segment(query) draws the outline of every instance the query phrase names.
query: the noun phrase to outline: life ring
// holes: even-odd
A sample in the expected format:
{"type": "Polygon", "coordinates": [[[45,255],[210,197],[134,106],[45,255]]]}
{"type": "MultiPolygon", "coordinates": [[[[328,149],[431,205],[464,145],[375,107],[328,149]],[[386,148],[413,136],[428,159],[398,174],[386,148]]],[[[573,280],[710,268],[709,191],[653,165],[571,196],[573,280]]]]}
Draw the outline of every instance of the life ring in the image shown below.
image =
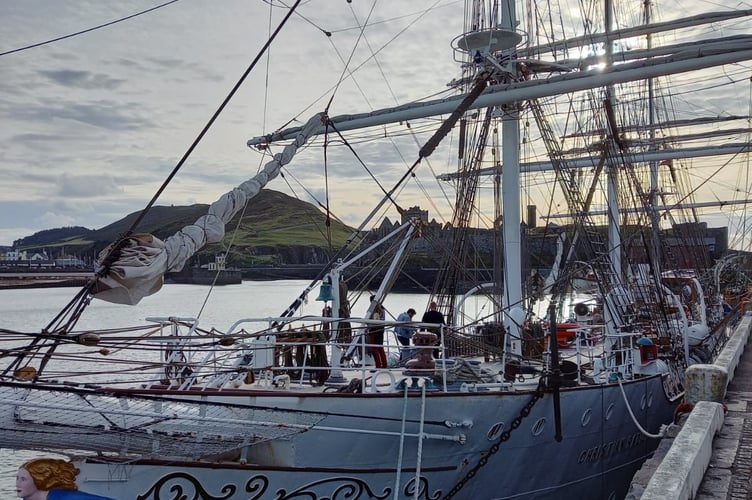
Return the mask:
{"type": "Polygon", "coordinates": [[[370,392],[374,393],[381,392],[392,392],[394,389],[396,381],[394,375],[391,371],[382,369],[375,372],[371,377],[370,392]],[[390,384],[388,389],[380,390],[376,384],[377,378],[382,374],[387,374],[390,380],[390,384]]]}

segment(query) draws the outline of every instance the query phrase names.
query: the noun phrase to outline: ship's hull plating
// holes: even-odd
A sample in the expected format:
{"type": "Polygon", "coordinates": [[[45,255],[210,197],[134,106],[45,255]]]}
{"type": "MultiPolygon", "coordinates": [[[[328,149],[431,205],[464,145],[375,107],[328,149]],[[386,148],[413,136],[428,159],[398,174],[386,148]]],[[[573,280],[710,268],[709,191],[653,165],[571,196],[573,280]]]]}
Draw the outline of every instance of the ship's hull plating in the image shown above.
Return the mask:
{"type": "MultiPolygon", "coordinates": [[[[102,462],[92,458],[81,461],[80,489],[118,499],[201,498],[205,499],[372,498],[395,498],[413,498],[418,487],[418,498],[444,498],[455,488],[455,498],[489,499],[496,498],[560,498],[597,499],[624,498],[633,475],[659,442],[642,434],[629,415],[619,384],[563,389],[561,393],[561,439],[557,441],[552,394],[548,393],[538,400],[505,441],[502,436],[529,403],[534,393],[427,393],[424,399],[418,389],[407,394],[374,394],[354,395],[277,393],[245,395],[223,395],[221,399],[244,399],[244,404],[321,413],[326,416],[309,430],[251,446],[242,457],[232,456],[232,461],[180,461],[156,457],[152,460],[102,462]],[[421,432],[428,437],[418,441],[417,436],[421,432]],[[481,459],[487,462],[477,469],[481,459]]],[[[661,425],[671,421],[676,402],[666,397],[660,376],[623,383],[631,409],[647,432],[657,433],[661,425]]]]}

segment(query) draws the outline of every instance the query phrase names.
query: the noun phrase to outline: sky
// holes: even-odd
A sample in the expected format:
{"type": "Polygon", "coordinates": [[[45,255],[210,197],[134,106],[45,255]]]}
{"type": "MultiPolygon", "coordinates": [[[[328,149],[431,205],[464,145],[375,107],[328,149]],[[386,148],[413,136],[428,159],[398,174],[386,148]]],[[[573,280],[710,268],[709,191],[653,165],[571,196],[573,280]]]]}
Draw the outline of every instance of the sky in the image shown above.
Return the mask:
{"type": "MultiPolygon", "coordinates": [[[[0,2],[0,171],[3,179],[0,195],[0,246],[44,229],[66,226],[100,228],[145,207],[253,61],[287,11],[278,0],[181,0],[174,2],[139,0],[27,0],[0,2]],[[47,44],[21,49],[118,20],[167,3],[152,11],[115,24],[47,44]]],[[[207,203],[254,174],[269,157],[246,146],[246,140],[285,126],[304,123],[311,115],[328,107],[330,115],[361,112],[446,92],[448,82],[459,75],[459,64],[452,60],[451,40],[462,32],[462,0],[303,0],[300,6],[157,201],[161,205],[207,203]],[[364,35],[356,28],[368,19],[369,26],[364,35]],[[343,73],[346,61],[353,74],[343,73]]],[[[359,146],[359,156],[370,167],[367,171],[337,149],[323,173],[319,150],[303,156],[285,178],[273,181],[269,187],[301,197],[329,198],[337,216],[354,226],[382,195],[379,189],[365,189],[365,181],[375,176],[387,190],[414,160],[417,148],[407,136],[397,144],[359,146]]],[[[704,111],[717,114],[730,107],[747,114],[749,86],[740,84],[703,96],[704,111]]],[[[711,1],[662,1],[662,11],[671,15],[729,9],[711,1]]],[[[437,211],[418,196],[421,191],[441,189],[429,183],[434,174],[447,171],[443,157],[424,172],[425,184],[412,187],[416,204],[437,211]]],[[[565,10],[562,19],[575,15],[565,10]]]]}
{"type": "MultiPolygon", "coordinates": [[[[4,180],[0,203],[0,245],[43,229],[64,226],[102,227],[144,207],[207,123],[269,38],[270,26],[275,27],[286,12],[276,1],[274,7],[260,0],[182,0],[129,20],[67,39],[0,56],[0,165],[4,180]]],[[[265,158],[245,145],[249,138],[275,129],[300,114],[302,122],[323,109],[343,71],[340,57],[348,58],[359,16],[366,17],[365,2],[355,2],[356,11],[344,1],[305,1],[270,48],[268,58],[262,58],[157,203],[162,204],[210,203],[223,192],[254,174],[265,158]]],[[[162,2],[135,0],[112,2],[73,0],[0,2],[0,52],[5,52],[91,28],[157,6],[162,2]]],[[[461,2],[410,2],[410,12],[404,12],[405,2],[389,1],[371,19],[410,14],[396,29],[402,28],[422,13],[426,5],[441,3],[461,8],[461,2]]],[[[336,114],[354,110],[339,103],[358,92],[351,85],[343,86],[331,109],[336,114]]],[[[423,33],[431,33],[443,19],[440,7],[424,17],[423,33]]],[[[433,67],[427,53],[409,66],[418,76],[433,67]]],[[[396,45],[381,59],[386,66],[408,54],[396,45]]],[[[384,44],[386,34],[368,38],[376,48],[384,44]]],[[[450,56],[448,40],[443,41],[441,53],[450,56]]],[[[447,76],[455,64],[446,56],[447,76]]],[[[412,98],[420,94],[408,95],[397,89],[397,97],[412,98]]],[[[284,183],[269,187],[284,190],[284,183]]]]}

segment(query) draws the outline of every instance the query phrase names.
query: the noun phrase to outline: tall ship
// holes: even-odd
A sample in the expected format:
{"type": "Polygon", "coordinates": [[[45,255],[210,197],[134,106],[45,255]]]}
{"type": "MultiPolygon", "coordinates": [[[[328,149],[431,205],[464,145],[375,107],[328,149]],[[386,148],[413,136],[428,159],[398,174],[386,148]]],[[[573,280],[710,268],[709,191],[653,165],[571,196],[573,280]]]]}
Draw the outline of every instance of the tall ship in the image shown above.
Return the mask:
{"type": "MultiPolygon", "coordinates": [[[[748,283],[727,264],[732,256],[711,256],[698,214],[706,200],[696,199],[698,186],[721,169],[695,177],[687,161],[719,158],[730,166],[749,150],[748,130],[738,128],[738,113],[699,117],[697,109],[674,105],[679,96],[702,94],[709,100],[724,85],[749,78],[739,67],[752,59],[752,33],[725,33],[749,26],[750,10],[731,10],[655,21],[652,2],[582,2],[577,14],[541,2],[477,1],[429,5],[400,2],[379,10],[379,3],[298,1],[269,11],[277,26],[255,60],[297,21],[323,25],[333,10],[358,20],[356,42],[342,58],[327,101],[305,119],[290,118],[274,133],[258,132],[246,144],[267,161],[258,172],[216,200],[204,216],[164,240],[139,232],[141,217],[100,255],[96,275],[49,324],[38,330],[4,332],[0,354],[0,447],[64,455],[79,469],[78,489],[112,499],[200,498],[205,499],[613,499],[624,498],[634,473],[656,448],[683,397],[685,368],[712,360],[734,330],[748,283]],[[357,190],[346,188],[345,200],[367,204],[366,180],[374,182],[381,197],[319,272],[277,317],[253,315],[256,296],[225,325],[206,326],[167,311],[141,328],[104,324],[96,330],[75,327],[93,299],[134,305],[160,289],[165,274],[180,269],[203,245],[224,241],[227,223],[263,188],[297,180],[325,185],[357,175],[357,190]],[[378,109],[385,91],[376,91],[371,110],[339,109],[340,84],[361,78],[362,57],[378,62],[387,48],[397,50],[374,73],[403,73],[426,97],[378,109]],[[420,251],[441,263],[425,311],[408,319],[387,317],[382,308],[408,258],[420,251]],[[450,207],[443,222],[446,237],[432,238],[424,219],[409,216],[378,234],[386,212],[426,203],[450,207]],[[420,42],[438,26],[454,30],[446,35],[447,64],[424,55],[420,42]],[[544,276],[529,234],[540,230],[556,240],[557,252],[544,276]],[[403,46],[400,37],[430,14],[442,18],[403,46]],[[384,337],[397,330],[410,344],[385,349],[384,337]],[[303,314],[301,307],[310,301],[320,305],[320,314],[303,314]],[[490,244],[479,245],[479,227],[495,235],[490,244]],[[361,317],[352,310],[358,299],[369,304],[361,317]],[[469,301],[484,301],[473,313],[469,301]]],[[[319,199],[326,217],[334,217],[329,191],[319,199]]]]}

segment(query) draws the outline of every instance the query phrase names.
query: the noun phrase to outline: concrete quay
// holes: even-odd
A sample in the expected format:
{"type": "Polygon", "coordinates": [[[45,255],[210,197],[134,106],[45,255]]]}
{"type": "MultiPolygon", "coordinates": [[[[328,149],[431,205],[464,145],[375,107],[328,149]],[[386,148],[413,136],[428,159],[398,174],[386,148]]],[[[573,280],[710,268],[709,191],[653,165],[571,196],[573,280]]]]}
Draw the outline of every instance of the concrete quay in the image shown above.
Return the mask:
{"type": "Polygon", "coordinates": [[[685,401],[693,405],[692,411],[680,428],[669,429],[669,437],[664,438],[655,454],[634,477],[627,499],[656,500],[752,500],[752,348],[747,348],[752,328],[752,314],[748,312],[735,330],[721,353],[712,365],[693,365],[687,372],[685,401]]]}
{"type": "Polygon", "coordinates": [[[752,500],[752,347],[748,346],[742,357],[735,376],[728,387],[725,403],[728,409],[722,427],[713,440],[712,454],[695,499],[700,500],[752,500]]]}

